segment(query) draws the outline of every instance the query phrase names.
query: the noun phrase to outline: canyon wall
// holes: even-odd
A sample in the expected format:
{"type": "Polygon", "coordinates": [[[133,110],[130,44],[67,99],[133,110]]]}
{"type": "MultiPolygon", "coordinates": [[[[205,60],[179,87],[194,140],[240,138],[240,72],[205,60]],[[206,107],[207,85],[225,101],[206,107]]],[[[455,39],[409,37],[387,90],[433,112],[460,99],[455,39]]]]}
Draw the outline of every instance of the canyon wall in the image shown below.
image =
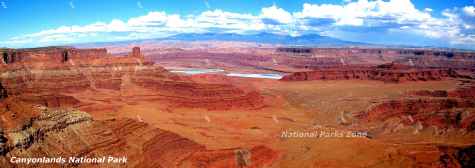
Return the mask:
{"type": "Polygon", "coordinates": [[[381,122],[386,123],[383,129],[391,131],[396,131],[401,128],[400,124],[413,127],[416,131],[420,131],[426,128],[437,128],[436,133],[443,133],[450,131],[458,130],[462,133],[475,131],[475,102],[473,98],[475,97],[475,87],[473,86],[459,88],[447,91],[443,90],[436,90],[432,91],[426,90],[416,91],[408,93],[410,95],[414,95],[417,97],[410,97],[399,100],[390,100],[371,106],[368,110],[356,113],[355,112],[355,117],[359,119],[361,123],[381,122]]]}
{"type": "Polygon", "coordinates": [[[250,66],[252,67],[259,66],[259,63],[272,61],[272,57],[269,57],[256,54],[248,53],[215,53],[200,51],[178,51],[176,52],[171,52],[156,54],[149,56],[149,60],[150,59],[156,62],[173,61],[178,60],[186,62],[191,60],[197,62],[205,60],[211,60],[214,62],[221,62],[233,64],[241,66],[250,66]]]}
{"type": "Polygon", "coordinates": [[[296,48],[289,47],[283,48],[277,48],[276,51],[279,52],[293,53],[300,54],[305,53],[316,56],[331,56],[342,57],[365,56],[380,56],[403,57],[427,56],[430,57],[441,57],[461,59],[468,59],[475,60],[475,52],[463,51],[446,50],[438,49],[404,49],[382,48],[316,48],[294,47],[296,48]]]}
{"type": "MultiPolygon", "coordinates": [[[[129,167],[165,167],[169,168],[180,167],[234,167],[239,168],[244,166],[253,167],[267,167],[278,157],[278,153],[266,147],[260,146],[248,149],[243,148],[214,150],[208,150],[202,145],[171,132],[152,127],[145,123],[129,119],[118,119],[99,121],[95,121],[85,112],[69,109],[53,109],[42,106],[35,106],[27,110],[35,111],[28,113],[34,114],[21,122],[8,121],[10,126],[1,125],[0,138],[0,166],[7,168],[20,166],[27,167],[94,167],[99,165],[86,163],[80,164],[72,163],[58,164],[54,163],[46,164],[15,164],[9,162],[12,155],[18,158],[25,157],[51,158],[62,157],[68,159],[68,157],[86,157],[90,158],[106,156],[127,157],[127,164],[107,164],[108,166],[129,167]],[[242,157],[237,151],[247,151],[249,156],[244,164],[238,161],[242,157]]],[[[15,110],[3,111],[0,116],[11,115],[15,110]]],[[[10,105],[19,101],[9,101],[10,105]]]]}
{"type": "MultiPolygon", "coordinates": [[[[348,64],[367,65],[374,65],[394,62],[414,67],[425,68],[444,68],[465,69],[474,72],[475,68],[475,52],[470,51],[435,49],[405,49],[383,48],[297,48],[276,48],[276,55],[284,55],[288,57],[293,57],[294,62],[302,59],[317,58],[324,60],[333,58],[337,60],[337,62],[326,61],[323,65],[332,65],[336,66],[348,64]]],[[[296,62],[296,64],[290,64],[306,68],[313,69],[324,67],[321,63],[300,63],[296,62]]]]}
{"type": "Polygon", "coordinates": [[[190,77],[177,75],[169,72],[163,68],[145,60],[141,53],[139,48],[135,47],[129,55],[125,56],[114,56],[108,55],[106,50],[102,49],[90,49],[50,48],[32,49],[16,51],[16,53],[21,53],[22,59],[9,64],[4,64],[0,71],[0,81],[2,89],[0,93],[4,96],[35,95],[43,96],[54,95],[57,93],[73,93],[88,90],[100,89],[121,90],[125,79],[131,84],[151,90],[154,95],[162,97],[173,104],[178,107],[206,108],[212,110],[238,108],[243,108],[254,109],[263,107],[262,96],[255,91],[238,88],[230,84],[219,84],[201,83],[193,81],[190,77]],[[61,57],[66,53],[67,59],[61,57]]]}
{"type": "Polygon", "coordinates": [[[24,63],[28,62],[32,63],[34,62],[55,63],[62,63],[66,62],[71,59],[96,59],[107,55],[107,50],[103,48],[99,49],[80,49],[64,47],[47,47],[43,48],[21,49],[10,49],[2,51],[2,64],[24,63]]]}
{"type": "Polygon", "coordinates": [[[370,67],[366,68],[362,67],[351,67],[351,66],[336,68],[321,69],[317,70],[300,72],[295,72],[284,76],[281,80],[284,81],[294,81],[317,80],[378,80],[386,82],[395,82],[395,83],[407,81],[427,81],[440,80],[448,78],[470,78],[459,74],[457,72],[451,69],[426,69],[404,68],[404,66],[392,65],[384,65],[376,67],[370,67]]]}
{"type": "Polygon", "coordinates": [[[133,47],[132,50],[131,56],[134,57],[141,57],[142,55],[139,47],[133,47]]]}
{"type": "Polygon", "coordinates": [[[254,109],[263,107],[262,95],[254,90],[240,88],[230,84],[202,83],[194,81],[189,77],[171,73],[165,69],[145,60],[139,49],[135,48],[131,53],[125,56],[111,56],[103,49],[53,48],[9,50],[6,60],[0,67],[0,164],[4,167],[93,167],[97,165],[79,164],[49,164],[19,165],[10,163],[11,156],[22,157],[70,157],[125,156],[129,159],[127,165],[112,165],[116,166],[141,167],[266,167],[273,163],[279,153],[265,146],[258,146],[251,148],[241,148],[208,150],[205,146],[171,132],[155,128],[145,123],[130,119],[116,119],[96,121],[87,113],[79,110],[85,103],[71,96],[81,92],[102,90],[119,91],[127,91],[132,88],[146,90],[153,99],[162,103],[168,102],[171,108],[204,108],[210,110],[226,110],[234,108],[254,109]]]}
{"type": "Polygon", "coordinates": [[[153,70],[139,70],[135,72],[137,73],[130,78],[132,82],[137,85],[154,91],[165,97],[174,103],[176,107],[205,108],[212,110],[238,108],[255,109],[263,107],[263,98],[259,93],[253,90],[239,88],[230,84],[202,83],[195,82],[189,76],[178,76],[168,72],[164,69],[155,69],[153,70]]]}

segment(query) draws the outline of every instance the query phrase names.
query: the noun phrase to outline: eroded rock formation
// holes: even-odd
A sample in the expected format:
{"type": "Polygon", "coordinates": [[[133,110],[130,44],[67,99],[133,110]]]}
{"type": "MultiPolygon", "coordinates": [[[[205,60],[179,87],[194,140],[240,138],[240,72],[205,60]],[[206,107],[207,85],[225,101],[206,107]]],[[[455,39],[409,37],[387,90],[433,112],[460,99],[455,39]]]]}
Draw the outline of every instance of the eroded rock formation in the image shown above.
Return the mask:
{"type": "Polygon", "coordinates": [[[462,112],[452,111],[457,108],[471,108],[475,107],[475,102],[472,100],[448,99],[407,99],[398,101],[396,100],[383,103],[372,108],[367,112],[362,113],[358,117],[363,119],[368,122],[375,121],[383,121],[393,117],[402,117],[407,124],[412,124],[420,120],[425,126],[438,126],[446,128],[450,126],[457,127],[464,127],[460,124],[465,122],[464,119],[470,119],[471,114],[465,114],[462,112]]]}
{"type": "Polygon", "coordinates": [[[355,115],[363,122],[387,122],[386,129],[398,130],[398,124],[402,124],[408,126],[412,126],[418,130],[421,130],[428,127],[435,127],[442,130],[453,129],[460,129],[471,132],[475,130],[475,102],[472,96],[473,86],[465,88],[460,88],[450,91],[439,90],[433,91],[429,91],[425,90],[421,91],[411,92],[410,95],[422,96],[423,97],[409,98],[398,100],[391,100],[373,106],[366,111],[359,112],[355,115]]]}
{"type": "Polygon", "coordinates": [[[14,50],[10,49],[3,51],[3,64],[27,64],[42,63],[48,65],[48,64],[63,63],[69,61],[70,59],[85,60],[96,59],[107,55],[107,49],[79,49],[67,47],[45,47],[43,48],[19,49],[14,50]]]}
{"type": "Polygon", "coordinates": [[[138,47],[134,47],[132,50],[132,54],[131,52],[132,55],[130,56],[135,57],[141,57],[142,55],[140,51],[140,48],[138,47]]]}
{"type": "Polygon", "coordinates": [[[177,107],[200,107],[212,110],[219,109],[242,108],[261,108],[263,105],[263,99],[261,95],[255,91],[246,91],[228,84],[200,84],[193,81],[187,77],[170,76],[173,80],[168,79],[163,75],[165,74],[154,71],[139,71],[132,79],[133,82],[140,86],[154,90],[165,96],[170,100],[175,102],[177,107]]]}
{"type": "Polygon", "coordinates": [[[124,156],[128,158],[127,165],[111,165],[115,166],[140,167],[244,167],[268,167],[278,156],[277,152],[265,146],[257,146],[253,148],[239,148],[216,150],[207,150],[205,146],[171,132],[159,129],[142,122],[130,119],[115,119],[96,121],[87,113],[79,110],[84,104],[73,95],[86,91],[109,90],[119,93],[131,86],[146,90],[156,99],[169,102],[172,107],[206,108],[212,110],[225,110],[233,108],[255,109],[263,107],[262,96],[254,90],[246,90],[230,84],[204,83],[197,82],[189,77],[171,73],[163,68],[145,60],[139,49],[135,47],[130,56],[116,56],[108,55],[106,49],[81,49],[52,47],[36,49],[8,50],[14,55],[9,54],[6,63],[0,66],[0,166],[7,167],[94,167],[98,165],[73,163],[59,164],[10,164],[10,157],[81,157],[124,156]]]}
{"type": "Polygon", "coordinates": [[[103,49],[83,49],[61,48],[43,48],[41,49],[33,49],[14,51],[21,55],[22,61],[17,62],[10,65],[3,65],[6,67],[0,70],[2,74],[1,79],[1,83],[4,88],[1,93],[8,93],[8,95],[18,95],[22,94],[39,95],[51,95],[57,93],[71,93],[80,92],[89,89],[101,89],[120,90],[125,80],[131,80],[128,82],[138,86],[153,90],[156,95],[164,97],[178,107],[191,107],[206,108],[212,110],[220,109],[241,108],[255,109],[263,106],[262,99],[259,93],[252,90],[245,90],[236,87],[230,84],[212,84],[195,82],[188,77],[178,75],[169,72],[163,68],[145,60],[141,54],[139,48],[134,48],[130,56],[113,56],[107,55],[107,51],[103,49]]]}
{"type": "MultiPolygon", "coordinates": [[[[234,151],[238,149],[207,150],[204,146],[173,133],[152,127],[145,123],[129,119],[117,119],[102,121],[94,121],[87,113],[71,109],[53,109],[42,106],[35,106],[28,110],[33,110],[37,115],[23,122],[11,123],[15,125],[0,131],[0,165],[5,168],[18,166],[27,167],[94,167],[99,165],[87,163],[80,164],[67,162],[69,157],[86,157],[90,158],[106,156],[127,157],[127,164],[110,164],[114,166],[141,167],[165,167],[169,168],[178,167],[239,167],[237,160],[238,155],[234,151]],[[12,164],[9,159],[13,156],[18,158],[25,157],[35,157],[39,158],[48,157],[62,157],[66,159],[66,163],[60,164],[56,163],[44,164],[12,164]]],[[[248,167],[262,167],[270,165],[278,156],[276,152],[263,146],[259,146],[249,150],[251,156],[248,167]]],[[[6,128],[2,124],[0,128],[6,128]]],[[[8,111],[1,114],[8,113],[12,111],[8,111]]]]}
{"type": "Polygon", "coordinates": [[[287,81],[294,81],[317,80],[378,80],[386,82],[395,82],[395,83],[407,81],[427,81],[440,80],[448,78],[461,78],[463,77],[470,78],[459,74],[455,71],[451,69],[420,69],[408,68],[407,66],[392,64],[387,65],[383,65],[375,67],[346,67],[323,69],[315,70],[313,71],[297,72],[286,75],[280,80],[287,81]]]}
{"type": "Polygon", "coordinates": [[[426,90],[414,91],[407,94],[409,95],[421,96],[432,97],[446,97],[461,98],[474,99],[475,97],[475,86],[470,86],[468,87],[461,87],[451,91],[439,90],[426,90]]]}
{"type": "Polygon", "coordinates": [[[458,58],[475,59],[475,52],[456,51],[450,50],[426,49],[402,49],[380,48],[305,48],[299,47],[301,48],[278,48],[277,51],[279,52],[302,53],[311,53],[314,55],[339,56],[366,56],[370,55],[375,56],[381,56],[402,57],[413,56],[411,57],[417,56],[421,57],[424,56],[435,57],[458,58]]]}

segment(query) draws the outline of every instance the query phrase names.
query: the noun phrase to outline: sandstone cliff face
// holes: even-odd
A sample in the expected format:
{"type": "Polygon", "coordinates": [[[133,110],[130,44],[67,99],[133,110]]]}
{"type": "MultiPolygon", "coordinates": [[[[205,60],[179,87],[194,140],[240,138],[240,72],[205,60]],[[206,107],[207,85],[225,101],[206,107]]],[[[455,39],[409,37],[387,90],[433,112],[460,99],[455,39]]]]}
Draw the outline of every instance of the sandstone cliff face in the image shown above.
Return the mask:
{"type": "MultiPolygon", "coordinates": [[[[409,141],[409,145],[403,143],[397,151],[389,155],[386,161],[396,161],[391,156],[397,155],[406,157],[417,162],[412,166],[423,167],[453,167],[457,168],[472,167],[474,164],[473,155],[474,147],[469,140],[467,144],[461,143],[439,144],[440,140],[445,141],[457,137],[457,140],[464,139],[473,139],[475,124],[475,102],[473,98],[467,98],[452,93],[467,89],[466,88],[447,91],[443,90],[427,91],[429,90],[418,91],[409,93],[412,97],[396,100],[391,100],[370,106],[367,110],[359,112],[354,115],[358,119],[358,124],[367,124],[371,125],[369,132],[373,138],[392,136],[397,135],[403,141],[409,141]],[[412,136],[422,138],[415,140],[411,139],[412,136]]],[[[409,164],[402,167],[411,167],[409,164]]]]}
{"type": "Polygon", "coordinates": [[[245,91],[229,84],[208,84],[195,82],[188,78],[172,74],[160,67],[152,66],[140,66],[125,65],[109,67],[107,66],[81,68],[81,67],[62,70],[51,69],[47,70],[31,71],[25,70],[14,72],[5,72],[2,81],[5,85],[4,93],[8,93],[8,95],[19,95],[23,94],[38,95],[50,95],[56,93],[71,93],[80,92],[89,89],[100,89],[121,90],[124,78],[130,78],[133,84],[152,90],[157,94],[166,97],[178,106],[217,109],[244,108],[259,108],[263,106],[262,102],[262,98],[259,93],[252,91],[245,91]]]}
{"type": "Polygon", "coordinates": [[[454,58],[439,57],[429,56],[424,56],[422,57],[411,57],[398,60],[396,62],[403,64],[410,65],[418,67],[428,67],[449,68],[462,69],[473,70],[475,66],[475,59],[473,58],[464,58],[466,57],[454,58]]]}
{"type": "Polygon", "coordinates": [[[278,48],[276,52],[302,53],[306,53],[315,55],[336,56],[348,56],[352,57],[357,56],[379,56],[402,57],[420,57],[424,56],[429,57],[437,57],[454,58],[475,59],[475,52],[452,51],[444,50],[422,49],[401,49],[379,48],[278,48]]]}
{"type": "Polygon", "coordinates": [[[405,67],[400,67],[391,65],[389,66],[381,66],[369,68],[353,67],[343,67],[339,68],[323,69],[311,71],[301,72],[297,72],[286,75],[280,80],[287,81],[294,81],[317,80],[378,80],[386,82],[396,82],[394,83],[409,81],[426,81],[441,80],[447,78],[452,78],[465,77],[460,75],[456,71],[449,69],[409,69],[405,67]]]}
{"type": "MultiPolygon", "coordinates": [[[[4,65],[4,68],[0,69],[0,80],[4,88],[2,92],[4,96],[11,95],[53,95],[57,93],[74,93],[92,89],[100,89],[121,90],[121,87],[124,83],[123,79],[130,79],[130,83],[149,89],[157,95],[162,96],[177,107],[187,107],[206,108],[210,110],[238,108],[243,108],[254,109],[263,107],[262,98],[259,93],[251,90],[249,91],[241,89],[229,84],[209,84],[196,82],[187,77],[177,75],[169,72],[163,68],[152,64],[144,59],[140,52],[140,48],[135,48],[129,56],[109,56],[105,50],[97,49],[45,48],[47,49],[34,49],[15,51],[22,56],[22,60],[11,64],[4,65]]],[[[42,101],[45,103],[49,101],[42,101]]]]}
{"type": "Polygon", "coordinates": [[[130,56],[135,57],[141,57],[142,56],[140,50],[140,48],[138,47],[134,47],[132,50],[132,54],[131,52],[132,55],[130,56]]]}
{"type": "Polygon", "coordinates": [[[451,91],[448,92],[448,96],[451,97],[455,97],[469,99],[475,99],[475,86],[471,86],[469,87],[465,87],[459,88],[455,90],[451,91]]]}
{"type": "Polygon", "coordinates": [[[475,52],[429,49],[401,49],[379,48],[304,48],[298,47],[274,48],[254,48],[234,49],[230,48],[202,50],[204,49],[191,49],[184,50],[178,49],[167,49],[156,51],[146,50],[145,52],[150,53],[149,58],[157,63],[165,66],[170,65],[194,66],[202,68],[211,66],[216,66],[222,68],[230,68],[228,67],[239,68],[245,67],[257,70],[273,70],[283,72],[295,72],[305,70],[317,70],[323,68],[338,68],[350,65],[367,66],[373,66],[386,63],[395,62],[416,68],[420,68],[424,69],[431,68],[451,68],[458,71],[464,70],[474,73],[475,57],[475,52]]]}
{"type": "Polygon", "coordinates": [[[461,87],[454,90],[449,91],[441,90],[434,90],[432,91],[428,90],[424,90],[416,91],[408,93],[410,95],[420,96],[433,97],[447,97],[460,98],[471,99],[475,98],[475,86],[469,86],[467,87],[461,87]]]}
{"type": "Polygon", "coordinates": [[[475,131],[475,102],[473,98],[473,93],[474,87],[470,86],[448,91],[443,90],[429,91],[425,90],[408,93],[411,95],[422,96],[420,97],[409,98],[398,100],[391,100],[373,106],[366,111],[359,112],[355,115],[363,122],[388,122],[388,129],[397,129],[399,122],[404,125],[410,126],[414,126],[419,130],[429,127],[441,128],[442,130],[453,129],[458,129],[470,132],[475,131]]]}
{"type": "Polygon", "coordinates": [[[210,110],[240,108],[254,109],[263,107],[263,99],[261,95],[255,91],[248,91],[241,89],[229,84],[199,83],[195,82],[191,78],[184,76],[178,76],[167,72],[163,69],[156,69],[152,70],[137,70],[135,75],[131,77],[132,82],[139,86],[159,92],[159,94],[165,97],[176,105],[176,107],[187,107],[206,108],[210,110]]]}
{"type": "MultiPolygon", "coordinates": [[[[238,167],[240,163],[235,160],[240,157],[233,149],[215,150],[207,150],[204,146],[170,132],[154,128],[144,123],[129,119],[117,119],[102,121],[94,121],[87,113],[71,109],[53,109],[42,106],[35,106],[30,109],[39,115],[30,118],[27,122],[16,122],[14,127],[0,130],[0,165],[7,168],[20,166],[25,167],[95,167],[99,166],[126,167],[193,167],[197,165],[204,167],[238,167]],[[13,164],[9,162],[11,156],[20,157],[91,157],[114,156],[120,157],[124,156],[128,158],[127,164],[115,164],[107,165],[66,163],[62,164],[13,164]],[[204,163],[202,159],[208,159],[204,163]]],[[[251,157],[247,166],[254,167],[264,167],[270,165],[277,156],[276,152],[265,147],[257,147],[250,150],[251,157]]]]}
{"type": "Polygon", "coordinates": [[[379,48],[277,48],[276,53],[280,55],[286,55],[288,58],[287,65],[301,68],[316,69],[324,67],[333,67],[347,64],[360,65],[374,65],[392,62],[396,62],[400,64],[404,64],[412,67],[423,68],[451,68],[459,70],[465,70],[473,72],[475,64],[475,52],[429,49],[401,49],[379,48]],[[320,60],[320,61],[309,62],[311,59],[320,60]]]}
{"type": "Polygon", "coordinates": [[[452,127],[464,127],[459,123],[465,123],[464,119],[470,120],[470,116],[475,114],[463,114],[463,112],[451,111],[451,109],[460,108],[471,108],[475,107],[475,102],[472,100],[448,99],[405,99],[407,100],[385,102],[372,108],[367,112],[362,113],[358,117],[363,119],[368,122],[375,121],[383,121],[395,117],[403,117],[406,124],[413,124],[420,120],[424,126],[436,126],[445,128],[452,127]],[[411,118],[404,118],[409,116],[411,118]]]}
{"type": "Polygon", "coordinates": [[[20,70],[3,72],[1,81],[4,84],[8,94],[10,95],[29,94],[37,94],[53,92],[72,92],[86,89],[91,86],[84,74],[76,71],[70,71],[66,69],[51,70],[36,70],[22,69],[20,70]]]}
{"type": "Polygon", "coordinates": [[[243,108],[253,109],[263,107],[262,96],[253,90],[244,90],[230,84],[197,83],[188,77],[171,73],[163,68],[146,61],[137,47],[129,56],[116,57],[108,55],[105,49],[41,48],[24,50],[9,50],[6,60],[0,67],[0,166],[5,167],[96,167],[100,165],[82,164],[43,164],[39,165],[13,164],[9,161],[12,156],[21,157],[74,157],[124,156],[128,158],[127,165],[105,165],[111,167],[161,167],[165,168],[198,166],[205,167],[264,167],[270,165],[278,156],[276,151],[263,146],[247,149],[206,150],[205,146],[171,132],[155,128],[145,123],[129,119],[115,119],[103,121],[96,121],[87,113],[77,110],[83,104],[72,95],[85,91],[104,90],[121,91],[131,85],[150,91],[150,95],[158,97],[163,101],[168,101],[175,107],[206,108],[212,110],[218,109],[243,108]],[[246,151],[246,156],[236,151],[246,151]]]}
{"type": "Polygon", "coordinates": [[[63,63],[67,62],[72,59],[96,59],[107,55],[106,49],[79,49],[63,47],[46,47],[44,48],[20,49],[14,50],[10,49],[3,53],[3,63],[6,64],[42,63],[50,64],[63,63]]]}

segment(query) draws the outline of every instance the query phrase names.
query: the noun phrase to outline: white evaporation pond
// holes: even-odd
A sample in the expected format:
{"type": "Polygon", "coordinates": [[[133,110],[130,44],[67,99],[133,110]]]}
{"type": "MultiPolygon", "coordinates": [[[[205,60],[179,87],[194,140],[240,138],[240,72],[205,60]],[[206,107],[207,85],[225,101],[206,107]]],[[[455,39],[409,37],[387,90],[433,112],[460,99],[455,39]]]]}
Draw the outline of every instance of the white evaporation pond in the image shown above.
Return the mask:
{"type": "Polygon", "coordinates": [[[254,78],[258,78],[275,79],[280,79],[284,76],[281,74],[261,74],[251,73],[253,74],[245,73],[247,74],[241,73],[228,73],[230,74],[226,74],[226,76],[241,77],[254,78]]]}

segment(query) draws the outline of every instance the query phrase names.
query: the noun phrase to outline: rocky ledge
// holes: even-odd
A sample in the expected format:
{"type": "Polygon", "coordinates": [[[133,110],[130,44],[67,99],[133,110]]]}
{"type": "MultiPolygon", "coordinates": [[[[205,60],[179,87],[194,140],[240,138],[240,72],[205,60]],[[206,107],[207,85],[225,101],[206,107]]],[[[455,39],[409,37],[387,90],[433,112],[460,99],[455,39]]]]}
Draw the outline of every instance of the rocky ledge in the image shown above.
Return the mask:
{"type": "Polygon", "coordinates": [[[65,96],[61,96],[57,94],[72,94],[86,90],[105,89],[119,91],[127,88],[123,87],[138,87],[149,89],[151,93],[164,99],[179,107],[204,108],[211,110],[225,110],[235,108],[255,109],[263,107],[262,95],[254,90],[247,90],[228,84],[214,84],[197,82],[188,77],[169,72],[163,68],[145,60],[139,48],[135,48],[128,56],[114,56],[108,55],[106,49],[91,49],[51,48],[43,48],[34,50],[34,49],[15,51],[20,59],[4,64],[0,68],[0,98],[10,96],[29,97],[25,99],[49,104],[49,105],[63,101],[67,103],[78,104],[75,101],[65,96]],[[68,56],[66,60],[60,61],[64,56],[68,56]]]}
{"type": "Polygon", "coordinates": [[[285,81],[295,81],[318,80],[377,80],[387,82],[396,83],[408,81],[428,81],[441,80],[449,78],[471,78],[467,76],[461,75],[454,70],[450,69],[439,68],[425,69],[414,68],[408,67],[403,65],[399,66],[395,64],[391,64],[387,65],[382,65],[374,67],[350,67],[352,66],[344,67],[323,69],[311,71],[299,72],[292,73],[285,76],[280,80],[285,81]]]}
{"type": "MultiPolygon", "coordinates": [[[[13,127],[6,128],[0,125],[0,165],[7,168],[20,167],[95,167],[99,166],[126,167],[197,167],[264,167],[269,166],[278,156],[278,152],[263,146],[259,146],[249,149],[242,148],[215,150],[207,150],[206,147],[191,140],[170,132],[149,126],[148,124],[130,119],[116,119],[101,121],[94,121],[87,113],[72,109],[53,109],[42,106],[32,106],[31,111],[35,111],[38,115],[22,122],[15,122],[13,127]],[[127,157],[127,163],[102,165],[85,163],[80,164],[67,162],[63,164],[52,163],[46,164],[10,164],[11,157],[55,158],[60,157],[66,158],[73,157],[86,157],[90,158],[103,156],[127,157]]],[[[4,110],[1,115],[7,115],[13,112],[4,110]]]]}

